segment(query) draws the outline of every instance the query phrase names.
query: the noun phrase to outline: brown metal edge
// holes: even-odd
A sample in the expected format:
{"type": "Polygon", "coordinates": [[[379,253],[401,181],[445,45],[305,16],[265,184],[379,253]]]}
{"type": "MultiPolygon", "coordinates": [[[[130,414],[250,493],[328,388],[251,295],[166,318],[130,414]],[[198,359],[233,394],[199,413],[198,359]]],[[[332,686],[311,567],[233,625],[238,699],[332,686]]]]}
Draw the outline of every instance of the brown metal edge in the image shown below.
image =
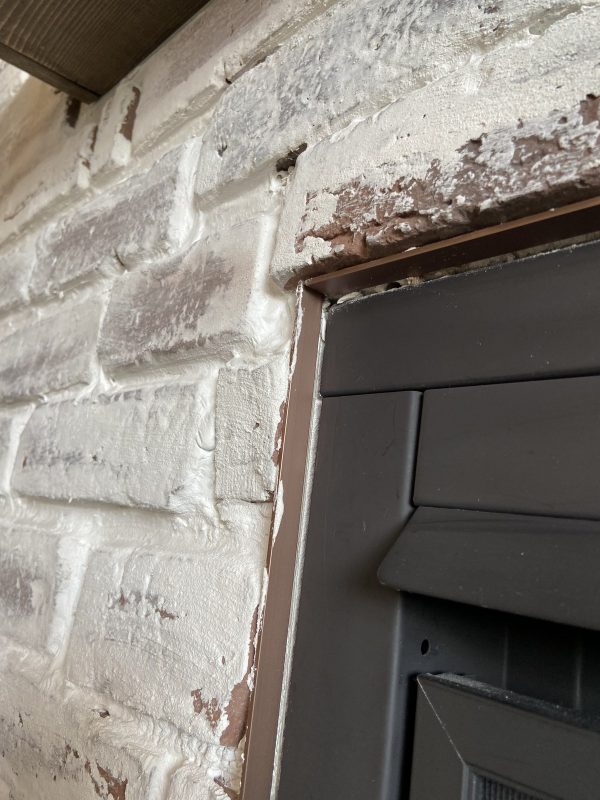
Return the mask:
{"type": "Polygon", "coordinates": [[[504,223],[481,229],[382,258],[311,278],[304,285],[330,298],[338,298],[349,293],[387,284],[409,277],[418,276],[496,257],[579,236],[600,230],[600,196],[588,199],[504,223]]]}
{"type": "Polygon", "coordinates": [[[285,487],[283,512],[277,531],[271,533],[268,557],[268,588],[258,639],[254,688],[250,702],[240,800],[268,800],[271,792],[287,644],[298,543],[301,521],[306,468],[309,452],[315,381],[316,381],[323,297],[299,284],[296,325],[291,362],[295,367],[289,384],[278,483],[285,487]]]}

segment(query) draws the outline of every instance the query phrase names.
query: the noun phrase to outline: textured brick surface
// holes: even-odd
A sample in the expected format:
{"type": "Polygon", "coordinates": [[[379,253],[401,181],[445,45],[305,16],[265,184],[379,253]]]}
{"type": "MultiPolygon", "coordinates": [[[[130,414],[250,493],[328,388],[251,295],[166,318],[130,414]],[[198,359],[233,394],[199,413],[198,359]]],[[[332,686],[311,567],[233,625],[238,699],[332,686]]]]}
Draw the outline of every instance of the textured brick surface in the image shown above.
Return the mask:
{"type": "Polygon", "coordinates": [[[176,771],[173,778],[167,800],[228,800],[238,800],[241,776],[235,760],[235,754],[223,749],[219,751],[215,751],[206,755],[202,763],[198,764],[187,764],[176,771]]]}
{"type": "Polygon", "coordinates": [[[157,779],[161,770],[159,759],[148,752],[135,756],[123,747],[116,748],[102,741],[97,734],[82,727],[80,721],[71,714],[60,697],[47,697],[25,681],[4,676],[0,686],[0,791],[4,791],[3,800],[96,800],[147,800],[151,797],[152,785],[157,779]]]}
{"type": "Polygon", "coordinates": [[[288,361],[283,357],[267,365],[253,370],[240,369],[236,370],[224,369],[220,371],[217,387],[216,414],[216,448],[215,453],[217,497],[255,501],[271,500],[274,492],[280,442],[278,441],[287,385],[288,361]]]}
{"type": "Polygon", "coordinates": [[[87,384],[92,378],[101,307],[98,301],[92,300],[45,319],[16,332],[0,341],[0,400],[5,402],[38,397],[54,390],[87,384]]]}
{"type": "Polygon", "coordinates": [[[100,335],[99,351],[102,362],[112,368],[151,361],[158,356],[196,351],[205,357],[219,356],[229,358],[238,352],[273,351],[284,345],[291,329],[289,300],[267,286],[268,261],[264,252],[273,227],[265,209],[264,215],[255,216],[257,202],[265,202],[254,193],[234,207],[214,210],[206,235],[182,256],[178,256],[162,265],[137,271],[122,277],[115,284],[100,335]]]}
{"type": "Polygon", "coordinates": [[[244,0],[222,0],[208,8],[203,9],[162,48],[160,59],[151,59],[134,74],[133,78],[142,88],[141,96],[133,133],[134,145],[139,149],[145,148],[176,126],[202,112],[240,74],[265,58],[296,30],[335,0],[244,0]]]}
{"type": "Polygon", "coordinates": [[[89,167],[91,175],[95,177],[99,174],[103,177],[114,172],[127,165],[131,156],[133,131],[140,99],[140,89],[134,81],[124,80],[102,103],[102,107],[94,149],[89,160],[89,167]]]}
{"type": "Polygon", "coordinates": [[[550,14],[543,25],[544,35],[531,36],[518,48],[499,47],[442,80],[423,88],[349,130],[344,137],[327,138],[299,158],[278,234],[272,274],[283,284],[298,272],[308,275],[376,257],[427,241],[536,211],[598,192],[598,105],[595,97],[600,91],[600,69],[587,30],[600,26],[600,7],[591,7],[568,14],[550,14]]]}
{"type": "Polygon", "coordinates": [[[46,216],[51,208],[65,205],[66,197],[78,197],[89,187],[89,162],[97,131],[97,108],[94,104],[86,106],[80,105],[63,94],[33,78],[24,81],[20,89],[0,110],[0,241],[21,231],[23,227],[46,216]]]}
{"type": "Polygon", "coordinates": [[[138,262],[167,255],[184,244],[192,230],[193,220],[191,201],[191,176],[197,159],[198,147],[196,141],[191,141],[164,156],[147,172],[120,184],[89,205],[60,219],[47,233],[39,248],[37,265],[32,277],[31,288],[34,295],[41,295],[77,281],[88,280],[95,275],[119,269],[121,264],[132,265],[138,262]]]}
{"type": "Polygon", "coordinates": [[[198,174],[198,193],[206,192],[221,184],[246,175],[266,163],[276,161],[306,142],[310,144],[356,119],[368,115],[471,62],[474,53],[477,60],[494,47],[526,47],[539,37],[529,31],[547,27],[576,11],[571,0],[535,0],[525,3],[515,0],[474,4],[469,0],[398,2],[394,0],[349,1],[338,3],[256,68],[240,77],[219,102],[204,139],[203,169],[198,174]]]}
{"type": "Polygon", "coordinates": [[[0,632],[34,648],[42,648],[46,642],[53,611],[56,585],[58,537],[22,528],[11,528],[3,524],[0,528],[0,632]]]}
{"type": "Polygon", "coordinates": [[[0,313],[24,305],[28,296],[28,286],[30,275],[34,266],[35,252],[34,239],[30,237],[20,241],[0,255],[0,313]]]}
{"type": "Polygon", "coordinates": [[[101,100],[85,106],[0,64],[0,792],[0,800],[228,800],[239,797],[246,725],[265,582],[266,554],[285,409],[294,294],[281,288],[303,275],[330,270],[588,195],[599,190],[600,68],[597,49],[600,1],[552,0],[221,0],[211,2],[101,100]]]}
{"type": "Polygon", "coordinates": [[[20,435],[30,413],[30,409],[26,408],[22,410],[7,412],[9,411],[0,412],[0,493],[5,494],[9,491],[10,481],[11,477],[20,435]]]}
{"type": "Polygon", "coordinates": [[[140,389],[77,403],[69,401],[37,407],[25,428],[18,451],[13,486],[24,494],[66,500],[88,500],[175,510],[189,509],[199,506],[211,495],[213,434],[212,409],[213,384],[209,379],[201,385],[173,386],[156,389],[140,389]]]}
{"type": "Polygon", "coordinates": [[[260,599],[264,550],[270,519],[269,509],[253,503],[223,510],[231,530],[222,532],[223,538],[196,555],[145,551],[101,551],[92,556],[76,614],[68,661],[68,677],[75,683],[92,688],[155,717],[168,720],[187,732],[194,732],[204,740],[236,747],[243,733],[249,693],[249,671],[253,650],[257,607],[260,599]]]}

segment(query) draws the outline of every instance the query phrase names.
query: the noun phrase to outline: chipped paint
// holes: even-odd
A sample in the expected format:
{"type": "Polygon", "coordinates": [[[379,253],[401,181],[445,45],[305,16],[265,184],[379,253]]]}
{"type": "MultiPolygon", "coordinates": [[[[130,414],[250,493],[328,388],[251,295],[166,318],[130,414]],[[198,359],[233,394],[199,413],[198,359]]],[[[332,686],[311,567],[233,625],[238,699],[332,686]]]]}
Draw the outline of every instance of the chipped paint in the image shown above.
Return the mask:
{"type": "Polygon", "coordinates": [[[234,747],[238,745],[243,737],[246,725],[250,697],[252,674],[254,666],[256,651],[256,639],[258,624],[258,615],[259,611],[258,606],[253,615],[248,646],[247,669],[242,679],[231,690],[230,698],[224,710],[227,721],[227,725],[220,735],[220,745],[234,747]]]}
{"type": "Polygon", "coordinates": [[[595,95],[589,95],[565,113],[556,113],[549,117],[518,122],[515,126],[481,134],[456,149],[455,156],[444,164],[437,158],[433,159],[421,178],[408,175],[396,177],[388,184],[374,184],[357,179],[325,192],[336,199],[335,209],[326,223],[306,228],[307,219],[315,215],[310,206],[319,202],[317,193],[307,198],[307,209],[301,220],[301,231],[296,235],[295,250],[301,254],[308,239],[318,239],[328,245],[330,255],[320,259],[318,269],[327,271],[402,250],[470,230],[532,213],[596,194],[600,186],[598,147],[600,140],[599,100],[595,95]]]}
{"type": "Polygon", "coordinates": [[[141,96],[141,90],[136,86],[131,86],[131,92],[132,96],[127,106],[119,132],[125,139],[131,142],[138,108],[141,96]]]}

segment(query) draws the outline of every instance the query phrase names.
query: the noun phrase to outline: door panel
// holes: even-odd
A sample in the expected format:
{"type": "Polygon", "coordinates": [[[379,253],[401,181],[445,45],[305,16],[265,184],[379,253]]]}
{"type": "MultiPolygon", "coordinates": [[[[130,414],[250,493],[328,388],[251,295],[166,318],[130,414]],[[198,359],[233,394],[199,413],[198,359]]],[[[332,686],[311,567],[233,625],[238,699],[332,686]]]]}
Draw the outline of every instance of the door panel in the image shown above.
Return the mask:
{"type": "Polygon", "coordinates": [[[382,591],[376,578],[377,567],[411,513],[410,497],[420,402],[418,392],[324,399],[320,421],[320,436],[305,551],[302,588],[286,719],[286,753],[282,765],[279,796],[288,800],[321,800],[326,797],[354,800],[397,800],[400,733],[396,721],[399,714],[395,671],[400,632],[400,600],[398,594],[382,591]]]}
{"type": "Polygon", "coordinates": [[[600,243],[596,242],[470,273],[466,273],[333,306],[329,316],[320,390],[325,395],[334,395],[458,385],[600,372],[600,315],[597,308],[600,295],[600,243]]]}
{"type": "Polygon", "coordinates": [[[328,311],[321,387],[323,400],[307,532],[282,757],[278,800],[591,800],[600,797],[600,687],[600,313],[600,243],[594,243],[344,303],[328,311]],[[446,673],[454,677],[426,677],[423,673],[446,673]]]}
{"type": "Polygon", "coordinates": [[[593,377],[525,382],[425,391],[418,453],[414,499],[416,504],[421,505],[593,518],[600,519],[600,376],[593,377]]]}
{"type": "Polygon", "coordinates": [[[406,591],[600,631],[600,522],[593,521],[420,507],[415,512],[382,563],[378,575],[383,584],[399,591],[406,591]]]}

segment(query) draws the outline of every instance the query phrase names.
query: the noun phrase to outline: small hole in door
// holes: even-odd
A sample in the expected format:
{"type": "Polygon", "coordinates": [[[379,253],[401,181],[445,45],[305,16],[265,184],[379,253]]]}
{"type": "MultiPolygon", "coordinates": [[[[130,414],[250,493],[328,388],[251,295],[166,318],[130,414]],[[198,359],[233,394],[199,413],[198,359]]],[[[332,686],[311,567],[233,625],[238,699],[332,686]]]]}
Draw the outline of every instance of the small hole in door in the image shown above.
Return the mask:
{"type": "Polygon", "coordinates": [[[430,643],[428,639],[423,639],[421,643],[420,650],[422,655],[426,655],[429,652],[430,648],[430,643]]]}

